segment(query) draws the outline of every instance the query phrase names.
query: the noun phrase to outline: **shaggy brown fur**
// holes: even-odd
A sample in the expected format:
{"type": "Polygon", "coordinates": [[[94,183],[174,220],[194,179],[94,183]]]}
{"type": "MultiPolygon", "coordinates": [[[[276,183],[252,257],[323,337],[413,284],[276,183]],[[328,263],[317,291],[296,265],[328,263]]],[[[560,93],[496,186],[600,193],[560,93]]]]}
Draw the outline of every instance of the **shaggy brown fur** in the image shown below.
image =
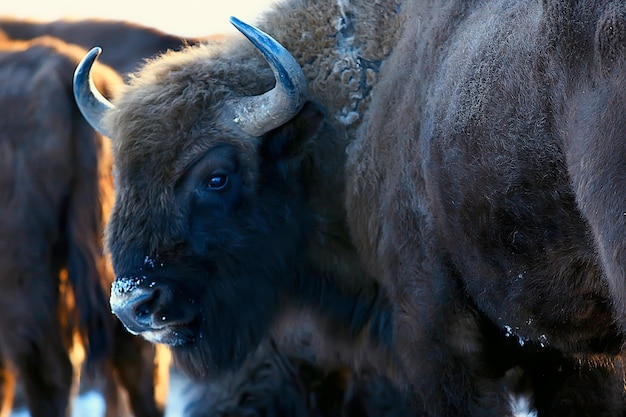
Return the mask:
{"type": "MultiPolygon", "coordinates": [[[[352,139],[369,102],[369,91],[377,80],[378,67],[390,52],[400,23],[398,2],[288,0],[265,14],[259,25],[290,49],[304,69],[312,99],[292,121],[260,137],[250,137],[219,116],[227,99],[260,94],[273,86],[274,77],[257,51],[239,35],[219,46],[203,45],[168,54],[145,65],[115,99],[116,109],[107,113],[105,123],[112,133],[118,196],[107,231],[109,247],[117,277],[115,288],[121,292],[150,294],[127,309],[129,327],[136,329],[152,321],[158,327],[142,333],[152,341],[171,344],[175,360],[188,372],[200,378],[237,368],[270,331],[287,307],[309,307],[328,318],[326,328],[337,337],[369,345],[370,335],[375,345],[388,338],[388,306],[375,281],[363,272],[348,235],[343,206],[343,169],[345,145],[352,139]],[[210,191],[213,182],[228,176],[228,186],[216,193],[210,191]]],[[[357,362],[362,354],[343,359],[357,362]]]]}
{"type": "Polygon", "coordinates": [[[538,415],[593,415],[622,416],[624,412],[624,372],[621,348],[626,322],[626,125],[624,116],[626,109],[626,9],[622,1],[516,1],[501,0],[479,1],[413,1],[407,11],[407,26],[399,44],[381,72],[381,81],[373,92],[372,108],[358,140],[349,151],[348,213],[353,234],[369,272],[383,282],[395,304],[394,344],[401,355],[407,383],[420,415],[511,416],[511,412],[501,378],[507,368],[520,364],[534,385],[538,415]]]}
{"type": "Polygon", "coordinates": [[[129,22],[98,19],[43,21],[39,21],[8,18],[0,18],[0,30],[4,31],[9,38],[17,40],[30,40],[37,37],[46,36],[51,36],[69,43],[88,48],[99,46],[106,50],[113,52],[103,57],[102,62],[110,66],[120,73],[125,74],[137,69],[145,60],[170,50],[178,50],[187,45],[192,45],[198,43],[200,39],[178,37],[154,29],[129,22]]]}
{"type": "MultiPolygon", "coordinates": [[[[10,410],[15,378],[19,376],[31,416],[64,416],[67,412],[73,377],[72,365],[68,355],[74,332],[78,332],[88,353],[87,363],[96,371],[102,362],[113,368],[107,371],[111,377],[114,368],[128,392],[136,416],[157,416],[162,414],[155,403],[153,388],[153,347],[126,333],[110,311],[107,299],[113,274],[102,250],[102,228],[113,201],[110,152],[108,140],[95,134],[79,113],[73,100],[70,74],[84,53],[84,49],[50,38],[40,38],[29,42],[0,41],[0,223],[0,378],[3,383],[3,407],[0,414],[7,415],[10,410]]],[[[106,91],[122,81],[112,69],[102,66],[96,70],[96,82],[106,91]]]]}

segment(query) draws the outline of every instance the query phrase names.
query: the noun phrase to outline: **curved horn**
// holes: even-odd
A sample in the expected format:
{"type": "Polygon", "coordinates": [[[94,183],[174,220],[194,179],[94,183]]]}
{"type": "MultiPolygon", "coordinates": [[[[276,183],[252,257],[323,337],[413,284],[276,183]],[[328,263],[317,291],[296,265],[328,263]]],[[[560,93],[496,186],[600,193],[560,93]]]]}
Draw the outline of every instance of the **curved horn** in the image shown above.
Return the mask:
{"type": "Polygon", "coordinates": [[[262,54],[274,73],[276,84],[272,90],[257,96],[246,97],[230,103],[235,113],[235,121],[243,131],[253,136],[260,136],[288,121],[299,112],[306,100],[307,93],[306,80],[301,68],[293,56],[281,45],[268,35],[256,28],[243,22],[235,17],[231,17],[230,21],[262,54]]]}
{"type": "Polygon", "coordinates": [[[107,111],[114,107],[97,89],[91,76],[91,68],[102,51],[101,47],[93,47],[85,56],[78,65],[75,71],[73,81],[73,89],[75,100],[81,112],[89,124],[97,131],[105,136],[110,137],[102,125],[102,115],[107,111]]]}

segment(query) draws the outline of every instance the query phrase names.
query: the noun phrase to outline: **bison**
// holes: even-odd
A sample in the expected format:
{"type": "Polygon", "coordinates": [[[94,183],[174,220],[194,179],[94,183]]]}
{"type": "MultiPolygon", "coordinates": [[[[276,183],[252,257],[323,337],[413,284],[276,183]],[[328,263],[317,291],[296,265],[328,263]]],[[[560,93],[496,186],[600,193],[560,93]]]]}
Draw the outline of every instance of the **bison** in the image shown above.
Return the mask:
{"type": "MultiPolygon", "coordinates": [[[[117,319],[111,315],[108,300],[113,274],[103,250],[102,227],[113,202],[110,147],[107,139],[93,131],[80,113],[73,99],[71,80],[68,76],[85,52],[82,48],[48,37],[23,42],[3,39],[0,43],[0,160],[0,378],[3,390],[2,416],[9,414],[16,377],[20,380],[31,416],[67,416],[74,375],[69,353],[75,333],[80,334],[82,343],[87,352],[87,365],[89,370],[115,373],[127,391],[135,416],[162,416],[162,405],[156,404],[154,396],[154,349],[152,345],[127,333],[117,319]]],[[[105,91],[122,82],[118,74],[108,67],[98,66],[95,81],[105,91]]]]}
{"type": "Polygon", "coordinates": [[[78,99],[94,126],[112,135],[119,193],[108,228],[108,243],[117,276],[110,302],[128,329],[156,342],[169,344],[187,369],[201,375],[238,366],[268,330],[284,304],[311,306],[320,314],[340,319],[349,334],[361,336],[364,324],[376,340],[389,340],[394,377],[418,415],[512,415],[506,371],[519,369],[533,389],[538,415],[622,415],[624,408],[623,334],[626,329],[624,278],[626,217],[624,117],[626,8],[621,1],[524,0],[446,1],[430,0],[383,6],[373,3],[379,20],[363,20],[359,3],[290,1],[275,7],[261,23],[292,53],[295,62],[265,35],[245,27],[244,33],[260,46],[276,77],[243,45],[191,49],[164,57],[145,67],[112,104],[87,86],[86,69],[96,56],[92,53],[77,74],[78,99]],[[333,18],[312,22],[318,7],[333,18]],[[320,40],[331,40],[331,48],[318,47],[320,40]],[[296,90],[308,81],[309,94],[296,90]],[[393,24],[405,22],[401,34],[393,24]],[[379,51],[374,59],[363,51],[379,51]],[[338,49],[345,59],[333,60],[338,49]]]}
{"type": "Polygon", "coordinates": [[[372,93],[372,104],[357,138],[348,149],[346,209],[353,238],[369,274],[376,277],[388,291],[394,309],[393,344],[419,416],[503,416],[512,414],[501,378],[505,369],[519,366],[533,388],[538,416],[621,416],[624,412],[624,358],[622,348],[626,323],[626,4],[620,1],[523,0],[455,1],[432,0],[406,3],[406,26],[372,93]]]}
{"type": "Polygon", "coordinates": [[[271,28],[274,38],[234,18],[232,22],[249,40],[234,36],[221,44],[200,45],[167,54],[144,65],[111,102],[89,86],[89,68],[101,51],[93,49],[75,72],[75,93],[80,107],[91,124],[112,139],[117,199],[107,227],[107,243],[116,276],[111,295],[111,308],[129,330],[153,342],[170,345],[175,363],[189,374],[202,380],[240,367],[265,338],[282,330],[276,328],[288,312],[312,310],[318,317],[322,333],[351,347],[347,358],[374,368],[387,360],[377,356],[389,339],[390,307],[376,281],[363,270],[348,233],[344,205],[343,167],[346,144],[354,138],[382,62],[390,52],[401,24],[398,2],[349,2],[294,0],[278,4],[260,19],[259,28],[271,28]]]}
{"type": "Polygon", "coordinates": [[[197,43],[201,39],[180,37],[134,23],[114,20],[94,19],[43,21],[39,21],[2,17],[0,21],[0,28],[9,38],[17,40],[30,40],[34,38],[45,36],[51,36],[69,43],[88,48],[97,45],[114,52],[103,57],[103,62],[122,74],[126,74],[136,69],[146,59],[153,57],[169,50],[178,50],[185,46],[197,43]]]}

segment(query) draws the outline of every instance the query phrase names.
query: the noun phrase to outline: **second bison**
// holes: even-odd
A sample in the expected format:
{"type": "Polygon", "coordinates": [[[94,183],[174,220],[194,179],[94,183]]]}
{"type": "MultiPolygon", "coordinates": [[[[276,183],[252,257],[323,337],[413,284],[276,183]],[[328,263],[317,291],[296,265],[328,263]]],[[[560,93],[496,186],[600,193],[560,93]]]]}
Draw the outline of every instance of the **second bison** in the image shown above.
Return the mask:
{"type": "MultiPolygon", "coordinates": [[[[0,380],[3,386],[1,415],[9,415],[16,377],[20,381],[31,416],[66,416],[69,410],[74,376],[70,355],[74,334],[81,334],[89,369],[115,373],[120,383],[125,387],[135,415],[149,417],[162,416],[162,408],[155,402],[154,383],[154,348],[139,338],[129,335],[111,314],[108,302],[109,289],[113,276],[103,250],[102,230],[113,200],[111,161],[108,140],[95,132],[82,117],[73,99],[70,73],[84,54],[83,49],[48,36],[27,41],[0,40],[0,51],[0,174],[0,380]]],[[[100,66],[96,71],[96,84],[109,91],[122,80],[111,68],[100,66]]]]}

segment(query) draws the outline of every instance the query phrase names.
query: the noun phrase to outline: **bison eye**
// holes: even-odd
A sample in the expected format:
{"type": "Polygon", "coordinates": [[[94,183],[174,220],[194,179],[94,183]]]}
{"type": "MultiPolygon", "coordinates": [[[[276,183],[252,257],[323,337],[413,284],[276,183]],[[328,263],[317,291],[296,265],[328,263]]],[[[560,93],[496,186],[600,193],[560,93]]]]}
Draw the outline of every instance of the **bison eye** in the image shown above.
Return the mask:
{"type": "Polygon", "coordinates": [[[220,190],[226,187],[229,181],[228,180],[228,176],[226,175],[215,175],[211,177],[210,177],[206,184],[207,188],[208,188],[212,190],[220,190]]]}

